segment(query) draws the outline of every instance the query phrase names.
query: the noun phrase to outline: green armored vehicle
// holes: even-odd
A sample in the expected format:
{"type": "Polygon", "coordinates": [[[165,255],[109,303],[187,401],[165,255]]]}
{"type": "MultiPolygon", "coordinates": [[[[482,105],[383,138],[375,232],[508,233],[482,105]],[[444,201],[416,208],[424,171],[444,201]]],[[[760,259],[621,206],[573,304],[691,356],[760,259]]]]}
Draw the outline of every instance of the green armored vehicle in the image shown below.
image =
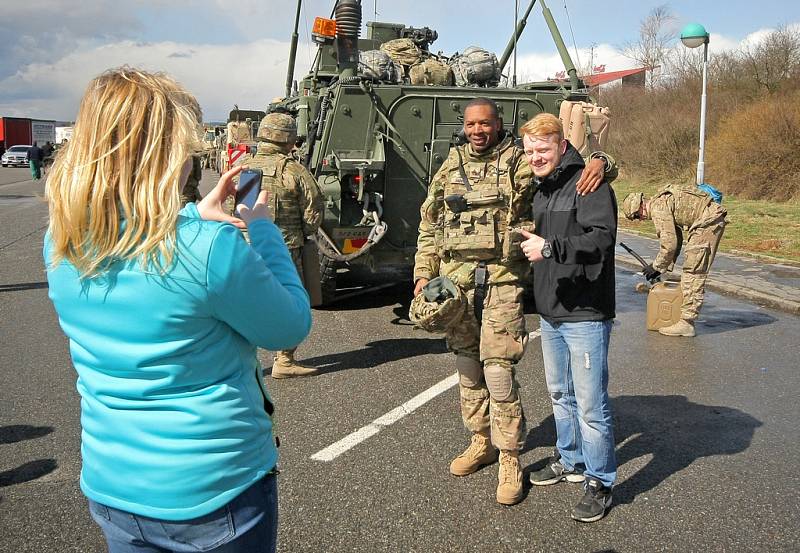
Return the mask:
{"type": "MultiPolygon", "coordinates": [[[[563,101],[589,101],[589,96],[577,74],[545,2],[540,2],[545,19],[567,70],[570,81],[529,83],[499,86],[500,77],[536,1],[531,1],[499,62],[492,53],[494,68],[488,77],[470,79],[470,72],[475,73],[465,59],[440,60],[427,49],[437,36],[432,29],[377,22],[367,22],[366,38],[361,38],[361,0],[338,0],[334,10],[335,21],[316,18],[313,37],[320,46],[309,74],[291,87],[298,28],[293,35],[285,98],[269,105],[268,111],[284,111],[296,116],[298,131],[297,158],[315,175],[325,198],[325,216],[316,241],[320,251],[323,304],[335,300],[337,268],[361,264],[372,271],[406,269],[413,267],[421,207],[429,181],[447,157],[449,149],[462,127],[464,106],[474,97],[485,96],[497,103],[507,132],[515,134],[526,121],[542,111],[558,114],[563,101]],[[456,86],[449,78],[413,78],[415,66],[431,59],[432,75],[443,65],[454,69],[456,86]],[[378,59],[381,47],[393,57],[394,73],[369,65],[369,54],[378,59]]],[[[300,2],[296,14],[299,22],[300,2]]]]}

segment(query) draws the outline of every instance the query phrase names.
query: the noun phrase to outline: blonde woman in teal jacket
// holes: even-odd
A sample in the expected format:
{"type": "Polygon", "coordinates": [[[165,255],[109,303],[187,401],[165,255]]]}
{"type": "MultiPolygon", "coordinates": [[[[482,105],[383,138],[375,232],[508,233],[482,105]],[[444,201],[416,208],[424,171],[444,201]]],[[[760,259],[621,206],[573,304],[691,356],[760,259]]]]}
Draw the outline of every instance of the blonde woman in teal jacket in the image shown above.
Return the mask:
{"type": "Polygon", "coordinates": [[[50,296],[68,340],[81,400],[82,450],[81,488],[89,500],[90,513],[106,535],[109,551],[274,551],[277,528],[277,489],[274,473],[278,455],[272,431],[273,408],[256,355],[256,347],[272,350],[291,349],[305,338],[311,327],[310,303],[277,227],[271,222],[264,194],[253,209],[240,206],[241,220],[224,215],[221,204],[234,190],[232,179],[239,169],[227,172],[207,198],[180,211],[181,193],[197,143],[201,115],[196,100],[170,77],[123,67],[92,80],[82,101],[72,139],[60,154],[47,182],[50,223],[44,246],[50,296]],[[252,243],[248,246],[237,227],[246,226],[252,243]]]}

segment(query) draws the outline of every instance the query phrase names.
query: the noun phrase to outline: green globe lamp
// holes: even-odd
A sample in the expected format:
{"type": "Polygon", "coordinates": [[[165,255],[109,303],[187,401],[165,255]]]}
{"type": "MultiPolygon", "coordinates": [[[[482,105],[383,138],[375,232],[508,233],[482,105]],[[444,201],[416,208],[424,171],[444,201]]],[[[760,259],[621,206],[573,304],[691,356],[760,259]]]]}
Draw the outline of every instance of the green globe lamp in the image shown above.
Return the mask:
{"type": "Polygon", "coordinates": [[[705,140],[707,84],[708,51],[709,35],[705,28],[701,25],[697,23],[690,23],[683,28],[680,37],[682,43],[689,48],[696,48],[702,45],[704,47],[703,56],[702,88],[701,103],[700,126],[700,138],[699,155],[697,169],[696,183],[699,185],[704,183],[704,150],[705,140]]]}

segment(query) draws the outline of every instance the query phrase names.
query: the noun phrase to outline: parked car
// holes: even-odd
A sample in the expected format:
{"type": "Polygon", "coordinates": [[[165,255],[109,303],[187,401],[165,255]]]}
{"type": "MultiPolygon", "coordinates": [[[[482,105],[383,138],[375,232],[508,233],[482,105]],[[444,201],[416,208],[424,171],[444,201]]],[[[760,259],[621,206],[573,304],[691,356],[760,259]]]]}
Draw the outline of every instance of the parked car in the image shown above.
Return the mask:
{"type": "Polygon", "coordinates": [[[0,160],[3,167],[14,166],[28,166],[28,155],[29,149],[33,146],[29,145],[15,145],[7,149],[0,160]]]}

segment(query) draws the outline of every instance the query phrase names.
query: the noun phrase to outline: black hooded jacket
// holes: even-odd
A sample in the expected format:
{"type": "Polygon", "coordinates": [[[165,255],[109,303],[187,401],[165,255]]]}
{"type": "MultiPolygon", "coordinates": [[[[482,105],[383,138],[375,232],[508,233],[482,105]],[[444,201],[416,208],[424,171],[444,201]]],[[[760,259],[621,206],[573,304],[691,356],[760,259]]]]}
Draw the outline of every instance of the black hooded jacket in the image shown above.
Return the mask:
{"type": "Polygon", "coordinates": [[[617,205],[614,191],[604,181],[596,191],[585,196],[578,196],[575,186],[584,168],[583,160],[570,143],[558,167],[549,176],[536,180],[537,188],[533,202],[533,216],[536,226],[534,232],[552,244],[552,257],[533,264],[533,286],[537,312],[551,322],[570,322],[604,320],[615,318],[615,275],[614,254],[617,226],[617,205]]]}

